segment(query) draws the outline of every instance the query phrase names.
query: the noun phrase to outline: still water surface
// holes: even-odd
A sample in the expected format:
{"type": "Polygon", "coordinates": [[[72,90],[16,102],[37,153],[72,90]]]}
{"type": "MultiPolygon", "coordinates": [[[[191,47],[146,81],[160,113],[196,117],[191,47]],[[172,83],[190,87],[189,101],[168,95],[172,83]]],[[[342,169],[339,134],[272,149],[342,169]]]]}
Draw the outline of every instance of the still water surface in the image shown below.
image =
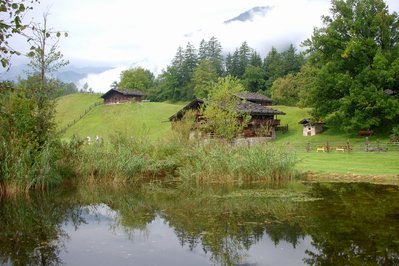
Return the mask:
{"type": "Polygon", "coordinates": [[[82,188],[72,191],[1,200],[0,207],[0,265],[399,265],[399,188],[395,186],[362,184],[289,184],[282,186],[262,186],[191,190],[155,188],[138,189],[98,187],[82,188]]]}

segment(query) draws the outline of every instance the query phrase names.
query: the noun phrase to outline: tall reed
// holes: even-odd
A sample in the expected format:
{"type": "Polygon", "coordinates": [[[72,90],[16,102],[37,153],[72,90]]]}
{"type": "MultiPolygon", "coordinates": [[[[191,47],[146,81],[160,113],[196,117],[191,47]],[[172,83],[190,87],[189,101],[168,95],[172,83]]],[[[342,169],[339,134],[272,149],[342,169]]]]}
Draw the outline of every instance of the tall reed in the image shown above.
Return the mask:
{"type": "Polygon", "coordinates": [[[156,180],[171,180],[191,184],[220,183],[245,182],[279,180],[289,180],[294,176],[295,155],[283,147],[269,143],[256,145],[251,147],[241,146],[233,146],[222,141],[217,141],[207,144],[191,142],[175,137],[163,142],[150,142],[143,138],[131,138],[117,135],[107,144],[94,144],[85,146],[76,166],[78,171],[84,180],[123,182],[144,182],[156,180]]]}
{"type": "Polygon", "coordinates": [[[0,145],[1,146],[0,159],[0,194],[12,194],[16,192],[27,192],[32,189],[44,189],[50,186],[56,185],[62,182],[62,173],[61,169],[64,164],[61,161],[65,159],[62,145],[59,141],[54,141],[47,143],[39,149],[28,145],[28,146],[23,147],[12,142],[3,141],[0,145]]]}
{"type": "Polygon", "coordinates": [[[228,144],[220,143],[215,143],[211,145],[202,145],[191,149],[187,157],[183,168],[181,168],[179,173],[182,179],[186,181],[193,181],[197,183],[220,183],[243,182],[281,180],[291,179],[294,175],[295,155],[284,148],[273,144],[260,144],[249,147],[245,146],[232,146],[228,144]]]}

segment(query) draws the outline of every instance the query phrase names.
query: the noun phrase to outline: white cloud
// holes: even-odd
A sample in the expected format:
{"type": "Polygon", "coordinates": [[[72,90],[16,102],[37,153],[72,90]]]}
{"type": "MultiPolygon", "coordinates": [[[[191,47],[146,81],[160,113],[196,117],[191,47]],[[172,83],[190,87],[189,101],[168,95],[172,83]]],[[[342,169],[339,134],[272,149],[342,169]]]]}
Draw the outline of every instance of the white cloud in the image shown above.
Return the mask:
{"type": "Polygon", "coordinates": [[[78,86],[78,88],[82,88],[85,83],[96,92],[105,92],[109,90],[110,89],[110,85],[115,81],[119,82],[120,80],[120,73],[125,70],[129,68],[130,67],[125,66],[121,66],[106,71],[98,74],[90,74],[85,78],[80,80],[78,86]]]}

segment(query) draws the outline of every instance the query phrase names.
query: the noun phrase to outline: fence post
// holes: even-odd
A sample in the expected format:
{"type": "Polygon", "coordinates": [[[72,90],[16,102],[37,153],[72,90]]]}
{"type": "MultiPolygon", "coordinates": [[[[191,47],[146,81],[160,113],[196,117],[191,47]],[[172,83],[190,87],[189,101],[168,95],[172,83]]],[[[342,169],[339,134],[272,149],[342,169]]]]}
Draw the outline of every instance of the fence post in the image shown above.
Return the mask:
{"type": "Polygon", "coordinates": [[[308,141],[306,147],[306,152],[310,152],[310,144],[308,141]]]}
{"type": "Polygon", "coordinates": [[[368,152],[369,150],[369,143],[367,135],[365,138],[365,151],[368,152]]]}

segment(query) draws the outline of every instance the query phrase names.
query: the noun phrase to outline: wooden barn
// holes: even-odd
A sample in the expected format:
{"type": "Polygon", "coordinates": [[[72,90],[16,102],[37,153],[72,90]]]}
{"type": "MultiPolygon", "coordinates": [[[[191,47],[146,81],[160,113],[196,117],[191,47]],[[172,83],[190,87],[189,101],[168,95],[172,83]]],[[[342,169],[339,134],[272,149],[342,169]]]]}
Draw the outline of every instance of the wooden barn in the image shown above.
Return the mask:
{"type": "Polygon", "coordinates": [[[258,104],[265,106],[269,106],[273,105],[273,100],[261,94],[252,92],[243,92],[234,94],[236,96],[242,100],[243,100],[258,104]]]}
{"type": "MultiPolygon", "coordinates": [[[[251,115],[251,119],[248,125],[243,131],[243,136],[247,138],[250,137],[266,137],[275,138],[275,128],[280,125],[280,121],[277,117],[277,115],[286,115],[283,112],[266,107],[262,105],[247,101],[243,101],[238,103],[236,107],[238,113],[247,114],[251,115]]],[[[192,110],[194,111],[195,119],[197,123],[201,123],[204,119],[201,113],[201,105],[206,104],[206,102],[202,99],[196,99],[191,102],[185,106],[175,114],[168,119],[172,122],[172,125],[182,119],[187,111],[192,110]]],[[[238,116],[237,119],[241,119],[238,116]]]]}
{"type": "Polygon", "coordinates": [[[115,89],[111,89],[100,97],[104,99],[104,104],[117,104],[129,102],[134,99],[135,101],[139,102],[141,101],[143,96],[145,94],[141,92],[136,90],[127,90],[115,89]]]}
{"type": "Polygon", "coordinates": [[[317,122],[313,120],[310,118],[305,118],[298,122],[298,123],[303,125],[303,136],[313,136],[319,133],[323,132],[324,128],[324,122],[317,122]]]}

